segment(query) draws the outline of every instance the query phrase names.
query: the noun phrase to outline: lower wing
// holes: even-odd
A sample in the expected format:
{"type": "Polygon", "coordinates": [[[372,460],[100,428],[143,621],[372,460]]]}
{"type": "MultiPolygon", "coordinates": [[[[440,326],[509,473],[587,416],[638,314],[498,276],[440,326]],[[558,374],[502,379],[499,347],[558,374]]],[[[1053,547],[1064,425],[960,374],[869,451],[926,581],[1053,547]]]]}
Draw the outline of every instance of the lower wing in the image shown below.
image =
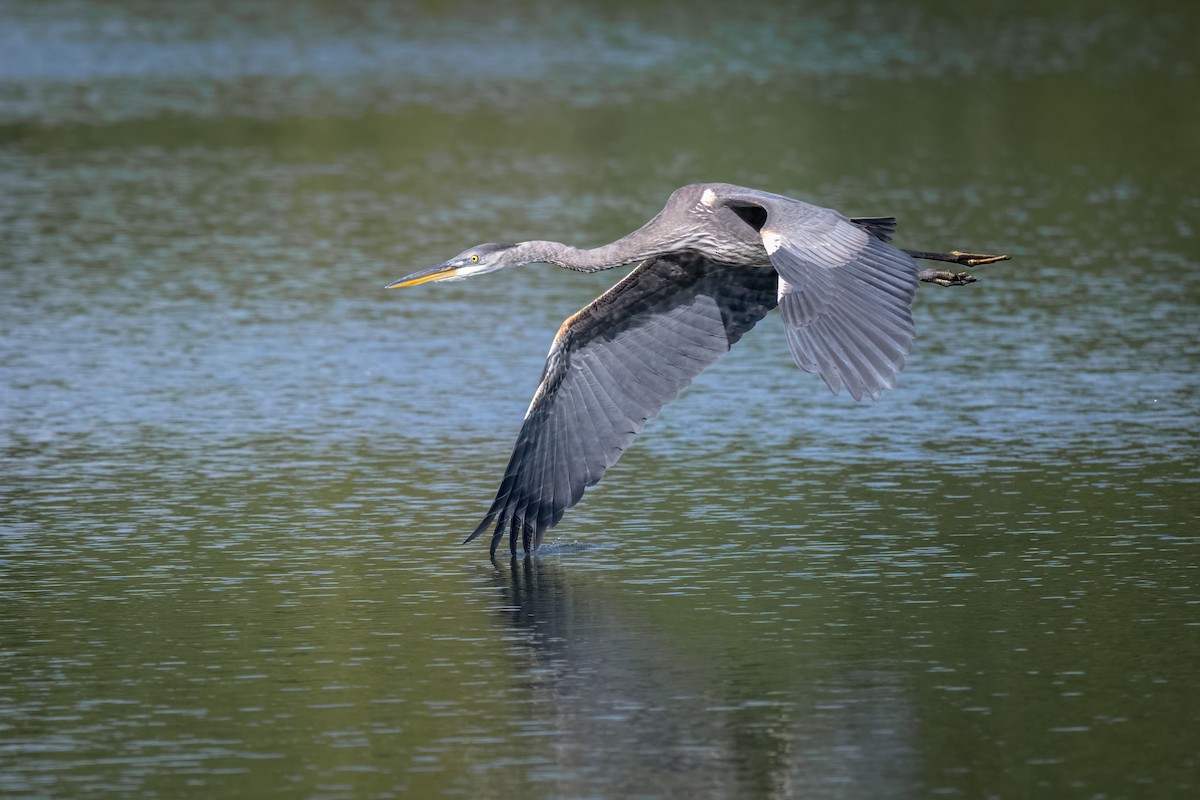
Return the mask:
{"type": "Polygon", "coordinates": [[[653,416],[691,383],[692,379],[721,356],[778,303],[778,276],[770,269],[718,264],[693,253],[646,260],[616,285],[563,324],[548,355],[542,379],[529,408],[494,503],[467,542],[494,525],[490,549],[492,556],[507,531],[511,553],[516,554],[518,537],[527,553],[537,548],[545,531],[557,524],[566,510],[579,501],[586,487],[596,484],[653,416]]]}

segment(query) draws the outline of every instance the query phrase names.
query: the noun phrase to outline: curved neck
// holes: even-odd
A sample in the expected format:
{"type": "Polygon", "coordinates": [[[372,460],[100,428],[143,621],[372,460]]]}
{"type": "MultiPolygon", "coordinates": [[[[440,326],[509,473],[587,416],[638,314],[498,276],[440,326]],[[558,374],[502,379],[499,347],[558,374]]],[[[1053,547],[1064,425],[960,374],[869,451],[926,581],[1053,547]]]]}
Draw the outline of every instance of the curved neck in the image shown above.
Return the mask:
{"type": "Polygon", "coordinates": [[[640,229],[609,244],[589,249],[579,249],[556,242],[536,240],[517,243],[516,254],[521,258],[523,263],[546,262],[568,269],[585,272],[594,272],[629,264],[653,257],[667,254],[675,249],[660,242],[655,242],[640,229]]]}

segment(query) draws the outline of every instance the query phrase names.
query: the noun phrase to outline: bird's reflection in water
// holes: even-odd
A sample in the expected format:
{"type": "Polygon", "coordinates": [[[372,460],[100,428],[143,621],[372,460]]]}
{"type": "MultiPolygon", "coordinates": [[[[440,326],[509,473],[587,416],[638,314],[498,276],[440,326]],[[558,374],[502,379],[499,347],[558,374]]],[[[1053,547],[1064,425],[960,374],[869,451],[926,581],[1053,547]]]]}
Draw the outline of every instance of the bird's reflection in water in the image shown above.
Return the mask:
{"type": "Polygon", "coordinates": [[[502,620],[520,632],[517,674],[532,696],[530,716],[517,726],[548,762],[532,769],[539,779],[555,784],[559,793],[569,796],[677,796],[688,791],[703,796],[781,796],[895,797],[918,796],[923,788],[915,768],[916,715],[900,673],[873,665],[846,663],[826,654],[796,652],[796,662],[783,669],[766,668],[754,652],[719,641],[712,630],[689,619],[685,625],[665,625],[635,611],[634,599],[595,575],[573,571],[569,561],[546,557],[512,561],[496,570],[495,581],[504,601],[502,620]],[[711,642],[696,643],[696,637],[714,636],[711,642]]]}

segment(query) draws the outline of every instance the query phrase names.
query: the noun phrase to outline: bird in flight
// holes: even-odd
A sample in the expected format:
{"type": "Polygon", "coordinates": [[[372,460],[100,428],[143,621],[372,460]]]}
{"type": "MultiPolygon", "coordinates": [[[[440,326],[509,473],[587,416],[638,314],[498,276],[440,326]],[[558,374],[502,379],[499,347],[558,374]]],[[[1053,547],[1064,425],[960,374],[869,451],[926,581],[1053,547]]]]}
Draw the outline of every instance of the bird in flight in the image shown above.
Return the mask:
{"type": "Polygon", "coordinates": [[[389,284],[387,289],[465,278],[529,263],[546,262],[574,271],[591,272],[637,263],[634,270],[559,327],[494,502],[466,543],[492,527],[491,558],[507,532],[511,555],[516,557],[519,542],[528,556],[536,552],[544,536],[618,458],[647,423],[771,310],[779,307],[793,357],[800,368],[819,375],[835,395],[844,387],[855,400],[891,389],[911,349],[914,332],[911,304],[920,281],[951,287],[975,281],[970,274],[939,269],[919,270],[915,258],[973,267],[1007,259],[1004,255],[907,251],[889,244],[897,223],[893,217],[848,218],[836,211],[772,193],[724,183],[690,184],[673,192],[663,209],[641,228],[609,244],[587,250],[549,241],[477,245],[442,263],[389,284]]]}

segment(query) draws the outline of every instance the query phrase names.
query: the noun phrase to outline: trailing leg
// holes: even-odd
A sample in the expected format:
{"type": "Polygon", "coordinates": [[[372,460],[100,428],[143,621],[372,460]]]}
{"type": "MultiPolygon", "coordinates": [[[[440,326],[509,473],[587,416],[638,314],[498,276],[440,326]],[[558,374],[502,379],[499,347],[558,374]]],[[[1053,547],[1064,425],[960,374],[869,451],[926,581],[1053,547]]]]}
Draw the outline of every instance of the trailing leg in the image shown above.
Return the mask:
{"type": "MultiPolygon", "coordinates": [[[[1009,259],[1008,255],[990,255],[953,251],[945,253],[906,250],[905,252],[917,259],[940,261],[959,264],[972,267],[989,264],[1009,259]]],[[[975,277],[965,272],[955,272],[930,268],[919,272],[919,281],[935,283],[942,286],[954,286],[967,284],[977,281],[975,277]]]]}

